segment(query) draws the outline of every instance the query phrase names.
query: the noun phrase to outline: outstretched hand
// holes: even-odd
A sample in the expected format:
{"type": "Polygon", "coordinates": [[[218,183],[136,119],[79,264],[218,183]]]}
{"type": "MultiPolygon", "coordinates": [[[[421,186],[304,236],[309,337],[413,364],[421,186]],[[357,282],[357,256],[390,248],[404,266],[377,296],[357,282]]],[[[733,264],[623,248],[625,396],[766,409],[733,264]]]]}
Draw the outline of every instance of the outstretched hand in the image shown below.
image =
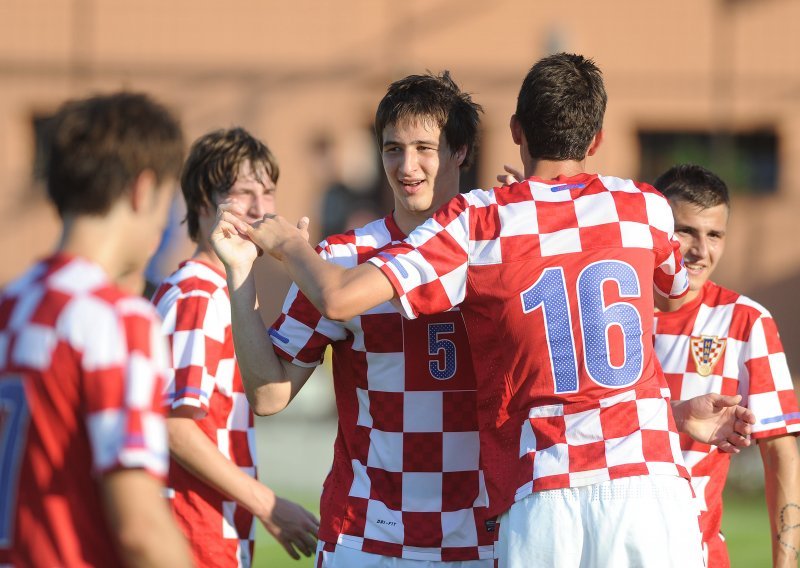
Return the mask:
{"type": "Polygon", "coordinates": [[[307,243],[309,236],[308,231],[309,221],[308,217],[302,217],[295,226],[281,216],[268,214],[250,226],[245,223],[237,227],[240,231],[244,231],[248,238],[260,248],[279,260],[283,259],[283,248],[291,242],[297,240],[307,243]]]}
{"type": "Polygon", "coordinates": [[[739,453],[740,448],[751,445],[750,436],[755,419],[754,413],[747,408],[738,405],[742,395],[727,396],[714,393],[710,393],[683,401],[674,402],[672,406],[673,413],[680,430],[688,434],[697,441],[717,446],[720,451],[728,453],[739,453]]]}
{"type": "Polygon", "coordinates": [[[250,226],[242,219],[245,215],[242,205],[235,201],[224,201],[218,205],[216,221],[209,238],[215,253],[226,266],[239,266],[249,268],[258,256],[262,254],[260,250],[249,238],[244,228],[250,226]]]}
{"type": "Polygon", "coordinates": [[[234,201],[224,201],[217,207],[217,219],[210,236],[210,241],[215,252],[226,266],[240,266],[249,267],[265,250],[280,260],[279,246],[289,239],[298,237],[307,242],[309,237],[308,229],[309,217],[302,217],[293,228],[283,218],[269,213],[251,225],[245,219],[245,213],[240,204],[234,201]]]}

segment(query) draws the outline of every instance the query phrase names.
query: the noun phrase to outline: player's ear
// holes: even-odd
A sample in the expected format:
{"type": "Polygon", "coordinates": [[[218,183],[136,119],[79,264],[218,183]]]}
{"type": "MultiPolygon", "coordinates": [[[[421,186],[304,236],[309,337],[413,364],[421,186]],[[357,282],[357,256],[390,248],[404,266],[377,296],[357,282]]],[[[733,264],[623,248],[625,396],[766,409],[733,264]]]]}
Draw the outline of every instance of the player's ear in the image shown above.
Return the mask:
{"type": "Polygon", "coordinates": [[[145,169],[136,176],[131,184],[130,201],[132,209],[137,212],[150,212],[157,188],[157,178],[155,172],[149,169],[145,169]]]}
{"type": "Polygon", "coordinates": [[[467,147],[468,146],[464,145],[455,152],[454,155],[460,168],[463,164],[467,154],[467,147]]]}
{"type": "Polygon", "coordinates": [[[510,128],[512,135],[513,142],[517,145],[522,145],[523,134],[521,125],[519,120],[516,114],[512,114],[510,121],[510,128]]]}
{"type": "Polygon", "coordinates": [[[595,154],[602,143],[604,138],[604,132],[602,127],[594,136],[591,142],[587,151],[587,156],[591,156],[595,154]]]}

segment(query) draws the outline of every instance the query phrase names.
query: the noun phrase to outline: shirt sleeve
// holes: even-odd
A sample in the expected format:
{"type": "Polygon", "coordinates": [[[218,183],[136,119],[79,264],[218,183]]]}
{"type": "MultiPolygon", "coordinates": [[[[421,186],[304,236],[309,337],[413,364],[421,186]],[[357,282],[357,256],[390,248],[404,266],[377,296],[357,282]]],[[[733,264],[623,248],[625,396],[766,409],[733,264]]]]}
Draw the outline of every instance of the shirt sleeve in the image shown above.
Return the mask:
{"type": "Polygon", "coordinates": [[[168,449],[164,410],[161,399],[167,365],[168,350],[165,339],[161,333],[158,318],[149,302],[140,298],[129,298],[119,302],[115,307],[109,305],[104,308],[92,307],[93,317],[87,320],[93,340],[87,341],[82,355],[83,397],[86,402],[86,425],[92,450],[94,472],[101,474],[118,469],[143,469],[160,478],[166,477],[168,465],[168,449]]]}
{"type": "Polygon", "coordinates": [[[320,364],[327,346],[332,343],[346,338],[347,332],[342,324],[323,317],[320,313],[294,283],[287,294],[281,314],[268,331],[275,351],[278,356],[298,366],[312,368],[320,364]]]}
{"type": "MultiPolygon", "coordinates": [[[[753,323],[748,336],[741,347],[739,377],[741,393],[746,405],[756,414],[756,423],[753,427],[753,438],[764,438],[800,432],[800,413],[784,351],[775,322],[768,312],[762,312],[753,323]]],[[[734,329],[728,341],[736,341],[734,329]]],[[[746,309],[738,303],[734,309],[746,309]]]]}
{"type": "Polygon", "coordinates": [[[646,208],[656,256],[654,275],[654,290],[660,295],[671,298],[679,298],[687,294],[689,284],[688,273],[684,266],[680,250],[680,243],[674,235],[674,219],[670,206],[664,197],[654,191],[645,194],[646,208]]]}
{"type": "Polygon", "coordinates": [[[196,289],[182,292],[177,286],[161,297],[157,307],[164,320],[161,331],[168,338],[171,349],[171,362],[164,394],[164,404],[173,409],[181,407],[194,407],[196,419],[205,417],[209,409],[209,400],[214,388],[217,367],[221,358],[224,345],[224,330],[229,322],[222,320],[208,291],[196,289]]]}
{"type": "Polygon", "coordinates": [[[458,305],[465,299],[470,247],[470,207],[462,194],[452,199],[423,224],[415,229],[402,243],[385,248],[369,261],[380,269],[391,283],[397,297],[395,304],[406,317],[412,319],[422,314],[432,314],[442,312],[458,305]]]}

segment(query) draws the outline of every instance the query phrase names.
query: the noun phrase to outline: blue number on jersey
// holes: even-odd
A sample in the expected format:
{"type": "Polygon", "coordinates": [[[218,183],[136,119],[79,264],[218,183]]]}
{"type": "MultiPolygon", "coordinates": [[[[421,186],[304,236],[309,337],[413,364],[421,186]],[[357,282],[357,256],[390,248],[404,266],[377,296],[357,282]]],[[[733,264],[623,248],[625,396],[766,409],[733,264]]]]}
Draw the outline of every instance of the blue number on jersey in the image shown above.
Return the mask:
{"type": "Polygon", "coordinates": [[[0,377],[0,547],[10,547],[13,536],[13,527],[15,511],[18,477],[27,436],[27,429],[29,421],[29,411],[22,378],[17,376],[0,377]]]}
{"type": "Polygon", "coordinates": [[[433,357],[444,353],[444,362],[438,359],[429,361],[429,370],[431,375],[434,379],[441,380],[451,379],[456,374],[456,348],[455,344],[452,340],[444,338],[440,338],[440,334],[453,334],[455,331],[454,323],[442,323],[428,324],[428,354],[433,357]]]}
{"type": "MultiPolygon", "coordinates": [[[[642,371],[643,353],[641,317],[635,307],[628,303],[620,302],[605,307],[602,288],[605,281],[615,281],[618,285],[621,297],[640,297],[640,289],[637,274],[629,264],[617,260],[596,262],[586,267],[579,276],[576,285],[579,309],[578,314],[585,352],[585,365],[590,378],[600,385],[611,388],[627,387],[639,380],[642,371]],[[608,329],[616,324],[623,332],[625,349],[624,360],[620,366],[612,365],[609,354],[608,329]]],[[[575,392],[579,389],[577,361],[575,354],[575,342],[572,332],[572,320],[563,268],[553,267],[544,270],[537,281],[521,294],[523,313],[529,313],[541,307],[544,315],[546,336],[555,382],[555,393],[575,392]]]]}

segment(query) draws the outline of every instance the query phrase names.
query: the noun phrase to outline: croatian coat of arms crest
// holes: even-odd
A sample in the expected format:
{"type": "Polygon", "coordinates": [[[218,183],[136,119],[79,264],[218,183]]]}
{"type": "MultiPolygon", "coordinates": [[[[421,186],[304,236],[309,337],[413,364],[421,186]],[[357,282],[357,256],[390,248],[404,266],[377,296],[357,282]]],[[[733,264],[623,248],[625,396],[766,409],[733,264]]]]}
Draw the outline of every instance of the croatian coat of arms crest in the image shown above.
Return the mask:
{"type": "Polygon", "coordinates": [[[726,339],[713,336],[692,336],[690,340],[690,345],[691,353],[696,365],[697,373],[705,378],[710,375],[714,367],[724,352],[726,344],[726,339]]]}

